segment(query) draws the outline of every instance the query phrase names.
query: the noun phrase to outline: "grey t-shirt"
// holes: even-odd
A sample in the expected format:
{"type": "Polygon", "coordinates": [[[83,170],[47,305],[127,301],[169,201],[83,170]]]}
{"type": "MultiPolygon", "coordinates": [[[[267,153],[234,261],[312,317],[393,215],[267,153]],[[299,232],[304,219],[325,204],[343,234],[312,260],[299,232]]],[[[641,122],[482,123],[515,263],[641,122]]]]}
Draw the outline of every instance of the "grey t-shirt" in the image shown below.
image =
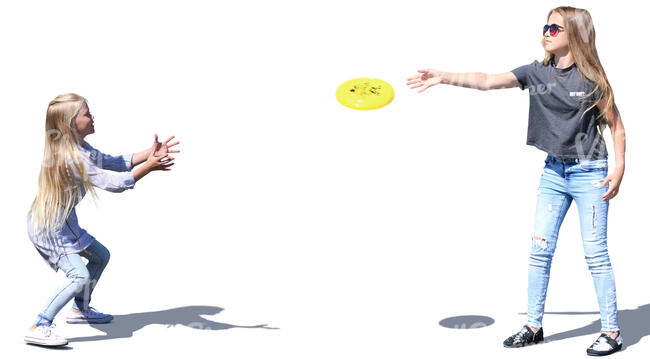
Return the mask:
{"type": "Polygon", "coordinates": [[[536,60],[529,64],[518,67],[512,71],[521,85],[522,90],[528,88],[530,101],[527,140],[526,144],[534,146],[554,157],[564,158],[601,159],[608,156],[605,142],[597,128],[596,117],[599,113],[599,108],[595,106],[581,118],[582,114],[595,100],[600,98],[601,93],[599,89],[590,97],[586,97],[597,86],[581,74],[575,62],[570,66],[564,69],[556,68],[552,58],[546,65],[536,60]]]}

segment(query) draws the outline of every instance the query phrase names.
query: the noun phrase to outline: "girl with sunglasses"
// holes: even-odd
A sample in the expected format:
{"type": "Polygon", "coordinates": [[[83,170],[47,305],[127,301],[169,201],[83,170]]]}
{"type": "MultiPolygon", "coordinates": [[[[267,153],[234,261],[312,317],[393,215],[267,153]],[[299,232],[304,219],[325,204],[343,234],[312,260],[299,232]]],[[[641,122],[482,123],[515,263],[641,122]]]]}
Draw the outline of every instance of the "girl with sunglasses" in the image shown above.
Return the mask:
{"type": "Polygon", "coordinates": [[[534,226],[532,235],[528,275],[528,300],[527,323],[522,329],[505,340],[503,345],[510,348],[543,342],[542,320],[551,266],[561,223],[574,199],[578,208],[584,255],[593,279],[601,316],[601,334],[587,350],[588,355],[607,355],[622,349],[622,340],[618,320],[615,280],[607,248],[607,221],[609,201],[618,193],[625,166],[625,130],[615,102],[613,92],[598,56],[595,45],[595,32],[590,14],[587,10],[564,6],[550,10],[541,41],[545,54],[543,62],[535,61],[502,74],[468,73],[452,73],[431,69],[418,70],[420,74],[407,78],[407,84],[414,88],[422,87],[418,92],[440,83],[485,90],[518,87],[529,90],[530,100],[527,143],[547,153],[538,188],[534,226]],[[608,153],[603,135],[606,126],[610,126],[615,152],[615,168],[608,174],[608,153]]]}
{"type": "Polygon", "coordinates": [[[48,346],[67,345],[67,339],[54,333],[53,317],[73,298],[72,307],[66,319],[67,323],[106,323],[114,319],[112,315],[100,312],[89,306],[91,295],[110,258],[110,253],[100,242],[78,224],[75,208],[88,190],[96,200],[95,186],[110,192],[120,192],[134,188],[136,182],[146,175],[157,170],[170,171],[174,158],[168,154],[179,150],[168,150],[179,142],[168,145],[173,136],[163,143],[159,142],[155,134],[153,146],[140,152],[112,156],[101,153],[83,139],[94,132],[94,117],[90,112],[86,99],[73,93],[58,95],[48,106],[45,121],[45,151],[38,182],[38,192],[27,215],[28,236],[39,253],[54,272],[61,268],[67,278],[53,293],[37,316],[33,324],[26,332],[24,339],[27,343],[48,346]],[[87,265],[81,260],[82,256],[88,260],[87,265]]]}

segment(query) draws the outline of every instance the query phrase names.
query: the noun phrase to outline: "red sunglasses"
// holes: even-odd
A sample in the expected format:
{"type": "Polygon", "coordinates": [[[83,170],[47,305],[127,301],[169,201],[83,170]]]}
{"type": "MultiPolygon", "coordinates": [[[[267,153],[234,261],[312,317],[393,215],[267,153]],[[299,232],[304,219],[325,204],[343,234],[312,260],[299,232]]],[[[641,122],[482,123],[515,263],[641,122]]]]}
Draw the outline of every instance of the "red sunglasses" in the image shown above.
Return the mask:
{"type": "Polygon", "coordinates": [[[544,25],[543,30],[543,36],[550,28],[550,35],[554,37],[558,35],[559,32],[564,31],[564,29],[563,27],[556,24],[551,24],[553,25],[544,25]]]}

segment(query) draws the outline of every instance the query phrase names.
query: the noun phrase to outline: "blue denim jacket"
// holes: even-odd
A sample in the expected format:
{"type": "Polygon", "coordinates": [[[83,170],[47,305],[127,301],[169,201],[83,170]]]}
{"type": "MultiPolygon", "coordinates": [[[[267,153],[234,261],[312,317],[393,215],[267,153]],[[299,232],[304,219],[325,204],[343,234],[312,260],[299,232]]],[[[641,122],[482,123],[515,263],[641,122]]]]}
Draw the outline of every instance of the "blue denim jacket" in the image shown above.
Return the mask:
{"type": "MultiPolygon", "coordinates": [[[[132,169],[132,153],[127,153],[117,156],[112,156],[101,152],[84,141],[83,145],[78,145],[83,161],[82,161],[91,182],[96,187],[112,192],[122,192],[127,189],[134,189],[135,181],[132,169]]],[[[84,229],[79,226],[75,208],[79,201],[76,201],[70,214],[63,223],[59,225],[60,229],[56,230],[53,239],[49,240],[40,233],[35,233],[31,221],[31,213],[28,217],[27,223],[28,235],[38,252],[54,271],[58,271],[57,263],[62,255],[73,253],[79,253],[88,247],[95,238],[84,229]]],[[[81,178],[69,160],[67,167],[72,170],[75,179],[81,186],[81,178]]],[[[82,199],[86,192],[82,187],[82,199]]]]}

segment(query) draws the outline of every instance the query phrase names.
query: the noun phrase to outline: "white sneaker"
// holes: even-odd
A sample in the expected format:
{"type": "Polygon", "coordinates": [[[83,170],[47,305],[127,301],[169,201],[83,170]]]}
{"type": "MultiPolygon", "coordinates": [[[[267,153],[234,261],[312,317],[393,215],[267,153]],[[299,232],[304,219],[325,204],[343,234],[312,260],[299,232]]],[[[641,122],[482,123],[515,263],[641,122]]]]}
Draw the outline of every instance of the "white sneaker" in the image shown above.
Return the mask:
{"type": "Polygon", "coordinates": [[[66,338],[59,336],[55,333],[53,331],[56,325],[54,324],[44,325],[37,326],[34,330],[28,329],[24,339],[25,342],[39,345],[50,346],[59,346],[68,344],[68,340],[66,338]]]}
{"type": "Polygon", "coordinates": [[[89,324],[105,323],[109,322],[113,320],[113,316],[109,314],[102,313],[97,311],[92,307],[87,308],[89,309],[79,312],[80,313],[74,312],[71,308],[69,314],[66,318],[66,322],[70,324],[88,323],[89,324]]]}

